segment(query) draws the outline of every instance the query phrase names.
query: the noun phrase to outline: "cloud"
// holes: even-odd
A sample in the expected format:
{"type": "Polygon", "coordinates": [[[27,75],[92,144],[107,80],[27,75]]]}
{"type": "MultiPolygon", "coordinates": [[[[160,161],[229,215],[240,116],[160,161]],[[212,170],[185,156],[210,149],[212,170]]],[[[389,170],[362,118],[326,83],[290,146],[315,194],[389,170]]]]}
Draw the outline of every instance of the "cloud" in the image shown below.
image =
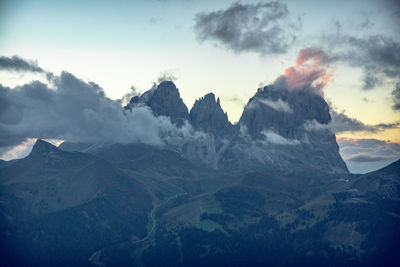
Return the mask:
{"type": "Polygon", "coordinates": [[[363,173],[376,170],[381,168],[400,158],[400,143],[397,143],[383,140],[371,139],[336,138],[340,148],[340,153],[345,161],[350,171],[357,173],[363,173]]]}
{"type": "Polygon", "coordinates": [[[331,108],[330,112],[332,119],[328,124],[321,124],[315,120],[307,121],[303,124],[303,128],[308,131],[318,131],[329,130],[334,133],[351,132],[369,132],[373,133],[385,130],[390,129],[400,128],[400,122],[388,123],[382,123],[374,125],[368,125],[354,118],[349,117],[343,112],[338,112],[331,108]]]}
{"type": "Polygon", "coordinates": [[[314,119],[310,121],[310,120],[305,121],[302,127],[307,131],[316,131],[331,130],[331,128],[329,124],[322,124],[317,121],[314,119]]]}
{"type": "Polygon", "coordinates": [[[33,146],[36,140],[35,138],[28,138],[16,146],[12,146],[0,147],[0,153],[1,159],[5,160],[9,160],[17,158],[22,158],[28,155],[32,149],[33,146]]]}
{"type": "Polygon", "coordinates": [[[132,97],[137,96],[142,94],[140,90],[138,90],[135,86],[131,86],[130,89],[130,91],[122,96],[121,101],[122,101],[122,105],[127,105],[132,98],[132,97]]]}
{"type": "Polygon", "coordinates": [[[245,101],[238,97],[224,97],[223,100],[226,101],[235,103],[239,105],[244,106],[246,105],[246,102],[245,101]]]}
{"type": "Polygon", "coordinates": [[[364,124],[364,123],[354,118],[351,118],[342,112],[338,112],[332,109],[331,108],[330,112],[332,119],[331,123],[330,123],[329,127],[334,133],[347,132],[356,132],[360,131],[375,132],[379,130],[379,127],[364,124]]]}
{"type": "Polygon", "coordinates": [[[279,99],[276,101],[275,101],[268,99],[257,99],[257,101],[274,109],[278,111],[289,113],[291,113],[294,111],[290,108],[289,104],[281,99],[279,99]]]}
{"type": "Polygon", "coordinates": [[[185,124],[181,127],[172,124],[169,118],[161,116],[156,118],[150,109],[144,106],[135,108],[124,114],[120,100],[112,100],[106,97],[103,89],[93,82],[84,82],[68,72],[62,72],[60,76],[55,76],[53,80],[53,88],[49,88],[47,84],[36,81],[14,88],[0,87],[0,146],[3,154],[7,151],[3,148],[17,145],[29,138],[61,139],[76,142],[91,142],[132,143],[139,142],[147,144],[162,145],[166,143],[178,144],[196,135],[190,125],[185,124]]]}
{"type": "Polygon", "coordinates": [[[322,94],[322,90],[333,75],[333,70],[329,68],[328,60],[329,58],[327,54],[323,50],[316,48],[302,48],[299,52],[295,65],[286,69],[284,74],[279,77],[274,83],[275,86],[280,88],[285,87],[291,90],[297,90],[308,89],[314,91],[315,93],[322,94]]]}
{"type": "Polygon", "coordinates": [[[377,124],[373,126],[373,127],[378,130],[377,131],[381,130],[390,129],[400,128],[400,123],[398,120],[397,122],[391,123],[383,123],[377,124]]]}
{"type": "Polygon", "coordinates": [[[158,17],[151,17],[149,20],[150,23],[153,24],[157,24],[161,22],[162,20],[162,18],[158,17]]]}
{"type": "MultiPolygon", "coordinates": [[[[323,42],[324,44],[330,52],[330,62],[342,62],[354,67],[362,68],[363,72],[363,89],[367,90],[372,89],[379,85],[382,85],[386,79],[400,79],[400,43],[392,37],[379,34],[357,36],[349,34],[343,33],[341,23],[337,20],[335,25],[341,25],[337,29],[337,34],[323,35],[323,42]]],[[[371,24],[367,22],[364,28],[365,32],[370,32],[371,24]]]]}
{"type": "Polygon", "coordinates": [[[174,71],[162,71],[164,72],[160,72],[158,79],[157,77],[157,82],[158,84],[165,81],[170,81],[174,82],[174,81],[178,80],[178,78],[174,71]]]}
{"type": "Polygon", "coordinates": [[[194,28],[199,41],[203,41],[210,40],[238,53],[243,52],[256,52],[262,54],[281,54],[287,52],[289,48],[293,45],[299,35],[301,28],[301,20],[291,21],[289,17],[289,11],[286,4],[276,1],[271,2],[261,2],[257,4],[243,4],[239,2],[235,2],[231,6],[224,10],[220,10],[207,13],[198,13],[195,18],[195,24],[194,28]]]}
{"type": "Polygon", "coordinates": [[[248,104],[246,107],[246,109],[250,109],[254,108],[258,106],[258,104],[262,104],[267,106],[277,111],[289,113],[292,113],[293,111],[290,107],[288,103],[279,98],[278,100],[266,99],[256,99],[248,104]]]}
{"type": "Polygon", "coordinates": [[[0,57],[0,70],[12,71],[31,72],[44,73],[45,71],[37,65],[37,62],[33,61],[29,61],[22,58],[18,56],[15,55],[11,57],[1,56],[0,57]]]}
{"type": "Polygon", "coordinates": [[[347,159],[348,161],[357,162],[374,162],[390,159],[390,157],[384,156],[376,156],[365,154],[357,154],[359,155],[354,155],[350,157],[347,159]]]}
{"type": "Polygon", "coordinates": [[[322,50],[318,48],[305,48],[300,50],[299,54],[296,61],[296,66],[300,66],[306,64],[307,62],[314,61],[314,64],[317,65],[326,64],[328,60],[328,55],[322,50]]]}
{"type": "Polygon", "coordinates": [[[363,101],[367,103],[371,103],[374,102],[374,101],[365,97],[363,97],[362,100],[363,101]]]}
{"type": "Polygon", "coordinates": [[[400,110],[400,82],[397,82],[396,85],[395,89],[392,91],[393,101],[394,103],[392,107],[393,110],[398,111],[400,110]]]}
{"type": "Polygon", "coordinates": [[[301,142],[295,139],[288,139],[278,134],[271,131],[262,131],[261,134],[265,136],[265,141],[268,143],[280,145],[297,145],[301,142]]]}

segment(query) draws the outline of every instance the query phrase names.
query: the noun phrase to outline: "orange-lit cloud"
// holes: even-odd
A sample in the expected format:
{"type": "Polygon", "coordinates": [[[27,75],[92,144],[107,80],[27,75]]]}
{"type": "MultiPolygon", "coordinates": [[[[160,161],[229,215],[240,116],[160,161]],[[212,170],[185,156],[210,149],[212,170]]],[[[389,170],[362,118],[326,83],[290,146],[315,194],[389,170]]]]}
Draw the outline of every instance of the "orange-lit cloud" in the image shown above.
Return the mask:
{"type": "Polygon", "coordinates": [[[286,69],[283,76],[285,79],[289,89],[294,90],[314,87],[319,93],[322,90],[332,77],[334,73],[333,69],[329,68],[328,60],[328,56],[325,52],[320,49],[314,48],[304,48],[300,50],[295,65],[286,69]]]}

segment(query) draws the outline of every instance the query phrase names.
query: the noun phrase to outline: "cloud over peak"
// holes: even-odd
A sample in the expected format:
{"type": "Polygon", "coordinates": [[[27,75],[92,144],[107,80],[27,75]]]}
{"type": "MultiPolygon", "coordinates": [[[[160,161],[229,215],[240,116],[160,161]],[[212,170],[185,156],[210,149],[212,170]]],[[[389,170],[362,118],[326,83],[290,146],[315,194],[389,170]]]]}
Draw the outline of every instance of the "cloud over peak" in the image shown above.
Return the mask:
{"type": "Polygon", "coordinates": [[[284,74],[279,77],[274,83],[278,87],[286,87],[290,90],[310,89],[317,93],[321,94],[323,89],[327,83],[331,78],[333,74],[333,70],[329,68],[328,60],[328,56],[323,50],[316,48],[302,48],[299,52],[295,65],[286,69],[284,74]]]}
{"type": "Polygon", "coordinates": [[[198,40],[203,41],[210,40],[238,53],[243,52],[256,52],[262,54],[279,54],[287,52],[296,40],[302,25],[300,19],[293,21],[289,18],[289,11],[287,5],[277,1],[271,2],[261,2],[257,4],[244,4],[236,2],[226,9],[210,12],[198,13],[195,18],[195,30],[198,40]]]}
{"type": "Polygon", "coordinates": [[[50,88],[47,84],[36,81],[13,88],[0,86],[0,154],[7,151],[5,147],[11,148],[29,138],[61,139],[76,142],[88,142],[133,143],[137,142],[156,145],[165,145],[164,138],[168,137],[168,143],[178,143],[194,135],[194,131],[191,126],[186,124],[181,127],[172,124],[170,118],[162,116],[155,117],[150,109],[144,106],[133,108],[131,112],[124,113],[120,100],[112,100],[107,97],[100,86],[92,82],[84,82],[68,72],[62,72],[60,76],[54,76],[52,80],[54,88],[50,88]]]}
{"type": "Polygon", "coordinates": [[[374,125],[369,125],[364,123],[359,120],[352,118],[348,116],[343,112],[338,112],[331,108],[330,113],[332,120],[327,124],[321,124],[315,120],[307,121],[303,124],[303,128],[308,131],[318,131],[329,130],[335,134],[339,133],[348,132],[368,132],[373,133],[381,131],[388,129],[395,129],[400,128],[400,121],[388,124],[382,123],[374,125]]]}

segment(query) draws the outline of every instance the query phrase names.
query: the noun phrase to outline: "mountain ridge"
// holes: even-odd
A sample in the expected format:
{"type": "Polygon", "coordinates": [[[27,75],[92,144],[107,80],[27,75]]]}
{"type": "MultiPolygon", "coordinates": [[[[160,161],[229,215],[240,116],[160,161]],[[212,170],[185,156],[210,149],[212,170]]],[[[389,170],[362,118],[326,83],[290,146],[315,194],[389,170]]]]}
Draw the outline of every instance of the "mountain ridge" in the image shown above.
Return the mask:
{"type": "Polygon", "coordinates": [[[216,99],[214,93],[209,93],[195,101],[189,113],[179,94],[179,89],[170,81],[165,81],[139,96],[134,96],[124,110],[130,110],[138,105],[146,105],[152,110],[155,116],[168,116],[179,128],[186,121],[196,130],[205,133],[209,137],[202,140],[193,140],[182,145],[182,152],[187,158],[213,168],[228,168],[232,165],[239,167],[243,165],[249,166],[262,167],[269,164],[273,166],[279,164],[278,168],[287,169],[294,165],[298,169],[310,167],[333,173],[348,173],[347,166],[341,157],[335,135],[328,130],[310,130],[305,127],[307,122],[315,121],[326,126],[331,120],[328,105],[320,95],[311,90],[304,89],[293,92],[274,84],[260,88],[243,109],[243,113],[238,123],[234,125],[229,122],[226,112],[222,110],[219,98],[216,99]],[[171,91],[164,100],[158,99],[167,94],[158,92],[171,91]],[[240,159],[246,159],[243,164],[240,159]],[[158,104],[154,107],[153,102],[158,104]]]}
{"type": "Polygon", "coordinates": [[[216,262],[232,265],[291,265],[295,264],[324,265],[345,263],[351,265],[365,265],[384,262],[387,266],[396,256],[399,217],[398,202],[400,193],[399,160],[378,171],[363,175],[329,174],[317,170],[298,172],[287,172],[268,165],[261,169],[248,169],[243,173],[227,172],[223,169],[208,169],[187,159],[180,153],[167,148],[141,144],[119,144],[99,146],[89,152],[67,152],[39,139],[28,156],[0,169],[0,236],[3,242],[0,246],[0,256],[6,265],[84,266],[101,265],[134,265],[157,266],[163,264],[184,266],[205,265],[215,266],[216,262]]]}

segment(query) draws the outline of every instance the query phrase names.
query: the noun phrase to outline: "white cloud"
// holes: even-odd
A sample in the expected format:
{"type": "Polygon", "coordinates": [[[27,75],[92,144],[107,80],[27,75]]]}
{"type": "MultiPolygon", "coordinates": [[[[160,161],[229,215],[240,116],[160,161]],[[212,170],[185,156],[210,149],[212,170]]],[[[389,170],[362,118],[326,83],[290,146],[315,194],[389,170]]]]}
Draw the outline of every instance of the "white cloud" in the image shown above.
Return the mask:
{"type": "Polygon", "coordinates": [[[331,130],[331,128],[329,124],[322,124],[318,122],[314,119],[310,121],[310,120],[305,121],[302,127],[307,131],[316,131],[331,130]]]}
{"type": "Polygon", "coordinates": [[[291,113],[293,112],[288,103],[282,100],[283,99],[277,99],[279,100],[275,101],[268,99],[257,99],[257,101],[278,111],[289,113],[291,113]]]}
{"type": "Polygon", "coordinates": [[[280,112],[293,113],[293,111],[290,107],[288,103],[279,98],[278,100],[266,99],[261,99],[257,98],[248,104],[245,108],[247,109],[251,109],[255,108],[259,106],[259,104],[262,104],[271,108],[275,110],[280,112]]]}
{"type": "MultiPolygon", "coordinates": [[[[196,131],[187,123],[178,128],[169,118],[163,116],[155,117],[150,109],[145,106],[138,106],[124,113],[120,100],[112,100],[105,96],[104,90],[94,83],[87,83],[64,71],[60,76],[53,76],[54,89],[45,84],[37,81],[21,86],[10,88],[0,86],[0,137],[0,156],[13,149],[13,147],[33,138],[52,139],[91,143],[101,142],[118,143],[141,143],[155,145],[179,145],[191,139],[199,137],[202,133],[196,131]]],[[[6,157],[18,156],[17,149],[6,157]]]]}
{"type": "Polygon", "coordinates": [[[300,141],[295,139],[288,139],[278,134],[271,131],[264,131],[260,132],[265,136],[265,141],[268,143],[280,145],[299,145],[300,143],[300,141]]]}

